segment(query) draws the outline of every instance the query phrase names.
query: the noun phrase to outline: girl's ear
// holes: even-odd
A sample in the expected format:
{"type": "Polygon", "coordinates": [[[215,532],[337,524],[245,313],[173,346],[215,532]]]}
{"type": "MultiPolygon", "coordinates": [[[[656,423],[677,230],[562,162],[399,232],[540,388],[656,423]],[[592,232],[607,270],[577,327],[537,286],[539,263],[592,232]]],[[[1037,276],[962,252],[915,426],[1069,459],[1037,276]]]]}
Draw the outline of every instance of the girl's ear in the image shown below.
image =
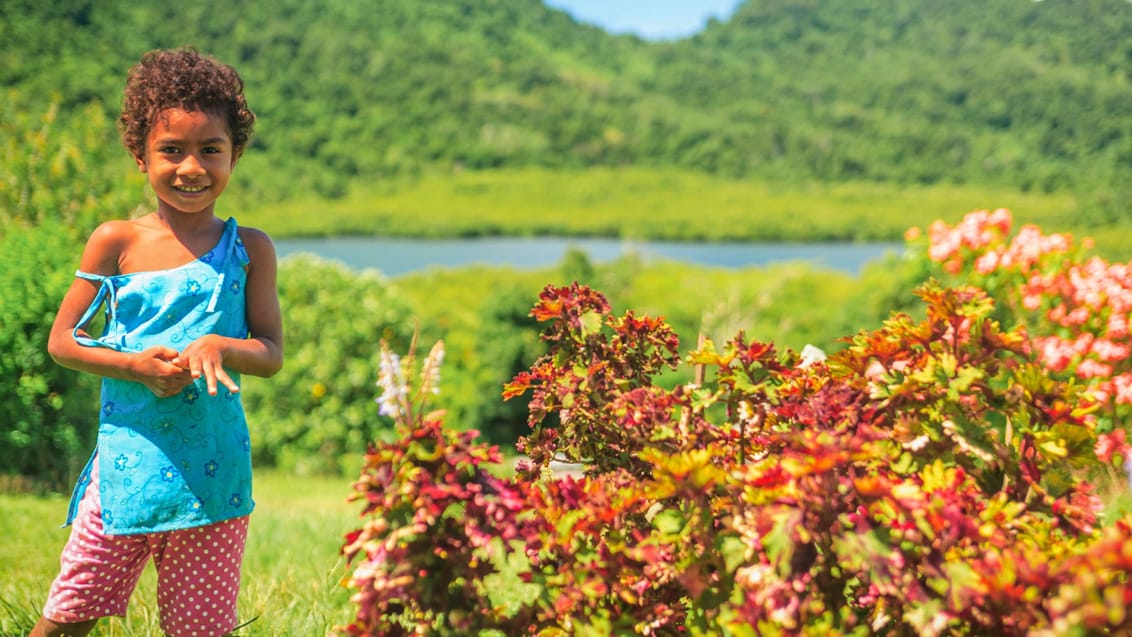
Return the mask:
{"type": "Polygon", "coordinates": [[[145,161],[144,156],[139,155],[135,155],[134,158],[140,172],[145,173],[147,172],[146,162],[145,161]]]}

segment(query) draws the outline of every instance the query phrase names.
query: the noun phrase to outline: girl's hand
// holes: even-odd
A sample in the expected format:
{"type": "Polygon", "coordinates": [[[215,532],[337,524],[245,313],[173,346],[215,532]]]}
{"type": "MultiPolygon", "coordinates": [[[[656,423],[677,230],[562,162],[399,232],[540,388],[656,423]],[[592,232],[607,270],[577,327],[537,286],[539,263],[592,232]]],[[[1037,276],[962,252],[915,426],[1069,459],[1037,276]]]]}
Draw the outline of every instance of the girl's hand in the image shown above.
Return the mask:
{"type": "Polygon", "coordinates": [[[159,397],[169,397],[177,394],[186,386],[194,381],[188,371],[175,364],[179,352],[171,348],[160,346],[155,346],[138,353],[130,366],[134,374],[136,380],[144,385],[152,392],[159,397]]]}
{"type": "Polygon", "coordinates": [[[173,360],[174,364],[188,371],[192,379],[205,378],[208,395],[216,396],[218,383],[223,384],[229,391],[234,393],[239,391],[239,387],[223,368],[224,358],[227,352],[227,339],[212,334],[204,336],[190,344],[173,360]]]}

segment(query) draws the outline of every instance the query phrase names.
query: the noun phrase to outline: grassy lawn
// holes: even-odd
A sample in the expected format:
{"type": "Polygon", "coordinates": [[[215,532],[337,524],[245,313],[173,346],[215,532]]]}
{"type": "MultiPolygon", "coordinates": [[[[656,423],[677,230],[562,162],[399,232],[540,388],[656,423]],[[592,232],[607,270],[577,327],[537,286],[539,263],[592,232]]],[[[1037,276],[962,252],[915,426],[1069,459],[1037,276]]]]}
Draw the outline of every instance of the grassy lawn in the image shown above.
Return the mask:
{"type": "MultiPolygon", "coordinates": [[[[240,621],[254,620],[238,634],[249,636],[324,636],[333,626],[347,624],[353,616],[348,591],[338,584],[348,570],[338,554],[341,536],[357,526],[360,503],[345,502],[351,491],[351,479],[297,478],[277,473],[259,473],[256,485],[257,508],[252,517],[240,599],[240,621]]],[[[59,528],[66,511],[66,499],[60,496],[46,497],[0,494],[0,535],[5,539],[0,542],[0,637],[23,637],[38,617],[43,600],[58,567],[58,557],[69,531],[59,528]]],[[[120,637],[159,634],[152,565],[144,573],[126,617],[101,621],[93,636],[120,637]]]]}
{"type": "Polygon", "coordinates": [[[431,174],[354,189],[346,197],[332,201],[296,198],[257,207],[254,201],[233,201],[242,223],[263,228],[274,236],[371,235],[434,237],[459,237],[489,235],[524,236],[599,236],[638,239],[733,241],[873,240],[898,241],[909,226],[925,226],[937,218],[953,223],[973,209],[1010,208],[1017,223],[1037,223],[1049,232],[1073,229],[1080,203],[1070,194],[1027,193],[1000,187],[957,185],[911,186],[865,182],[825,183],[782,183],[724,178],[671,168],[626,167],[576,170],[517,169],[431,174]]]}

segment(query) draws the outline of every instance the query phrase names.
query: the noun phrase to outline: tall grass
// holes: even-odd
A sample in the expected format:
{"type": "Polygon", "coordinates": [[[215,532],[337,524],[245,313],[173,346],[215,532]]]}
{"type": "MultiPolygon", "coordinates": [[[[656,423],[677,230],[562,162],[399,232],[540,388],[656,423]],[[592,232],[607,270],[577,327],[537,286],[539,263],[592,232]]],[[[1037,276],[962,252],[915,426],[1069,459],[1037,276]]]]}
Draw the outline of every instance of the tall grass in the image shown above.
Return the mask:
{"type": "Polygon", "coordinates": [[[1048,231],[1072,230],[1080,203],[1069,193],[1028,193],[997,187],[942,184],[915,186],[863,182],[825,183],[810,182],[784,183],[723,178],[674,168],[625,167],[578,170],[517,169],[421,175],[417,178],[375,184],[337,200],[294,200],[262,206],[237,203],[240,222],[260,227],[277,236],[364,235],[447,237],[490,235],[602,236],[641,239],[732,241],[899,240],[910,225],[925,225],[938,218],[954,223],[970,210],[1003,207],[1013,210],[1019,222],[1036,223],[1048,231]]]}
{"type": "MultiPolygon", "coordinates": [[[[338,584],[347,571],[337,552],[343,533],[356,527],[359,506],[344,501],[351,491],[349,479],[294,477],[278,473],[256,473],[256,508],[251,520],[239,605],[240,620],[248,624],[236,634],[243,636],[325,636],[333,626],[348,623],[352,617],[348,591],[338,584]]],[[[58,568],[58,557],[69,530],[58,528],[66,510],[66,498],[0,494],[0,608],[0,637],[25,636],[38,617],[44,599],[58,568]]],[[[131,601],[126,617],[101,620],[93,635],[105,637],[131,637],[160,635],[153,568],[148,566],[131,601]]]]}

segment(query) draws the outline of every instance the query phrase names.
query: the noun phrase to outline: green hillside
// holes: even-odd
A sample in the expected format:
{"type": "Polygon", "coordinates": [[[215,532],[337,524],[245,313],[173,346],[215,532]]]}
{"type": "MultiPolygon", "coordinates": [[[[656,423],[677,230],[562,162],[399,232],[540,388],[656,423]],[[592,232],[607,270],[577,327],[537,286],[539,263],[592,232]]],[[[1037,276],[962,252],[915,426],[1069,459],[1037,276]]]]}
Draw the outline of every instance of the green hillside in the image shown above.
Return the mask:
{"type": "MultiPolygon", "coordinates": [[[[861,0],[857,1],[747,0],[729,20],[713,22],[694,37],[663,43],[607,34],[533,0],[206,0],[180,5],[143,0],[1,0],[0,16],[0,353],[0,413],[11,433],[0,440],[0,465],[56,483],[83,456],[92,431],[82,423],[97,384],[54,364],[46,354],[47,326],[73,276],[83,238],[100,221],[147,210],[145,182],[123,150],[114,129],[125,71],[148,49],[191,44],[239,67],[258,117],[257,133],[217,211],[281,237],[337,233],[429,236],[556,235],[711,241],[898,241],[908,226],[957,219],[974,208],[1004,206],[1044,230],[1092,235],[1105,258],[1129,260],[1132,188],[1124,177],[1132,163],[1132,4],[1123,0],[861,0]]],[[[287,329],[288,369],[269,383],[248,383],[247,406],[259,424],[257,459],[298,470],[336,470],[382,427],[372,419],[376,341],[388,337],[402,353],[413,335],[446,342],[445,402],[453,421],[508,443],[525,427],[525,405],[498,401],[501,385],[533,361],[539,340],[526,311],[547,282],[588,281],[618,307],[669,319],[687,348],[701,333],[727,339],[739,329],[783,347],[840,347],[838,339],[915,305],[910,289],[927,274],[921,263],[892,256],[856,276],[791,264],[735,271],[629,257],[602,264],[572,252],[557,267],[528,272],[505,267],[426,271],[392,279],[289,258],[281,263],[280,293],[287,329]]]]}
{"type": "MultiPolygon", "coordinates": [[[[0,79],[8,89],[9,109],[34,108],[56,101],[64,118],[96,99],[113,118],[125,70],[147,49],[191,44],[238,66],[261,121],[240,186],[258,200],[283,201],[299,194],[333,200],[379,181],[433,171],[614,166],[673,167],[763,183],[866,182],[908,185],[967,184],[1037,193],[1072,193],[1080,203],[1081,227],[1103,227],[1128,220],[1126,174],[1132,154],[1132,5],[1124,0],[870,0],[822,3],[815,0],[747,0],[727,21],[713,21],[698,35],[670,43],[608,34],[534,0],[248,0],[238,3],[208,0],[187,4],[116,0],[5,0],[0,6],[0,79]]],[[[121,158],[120,148],[108,148],[106,158],[121,158]]]]}

